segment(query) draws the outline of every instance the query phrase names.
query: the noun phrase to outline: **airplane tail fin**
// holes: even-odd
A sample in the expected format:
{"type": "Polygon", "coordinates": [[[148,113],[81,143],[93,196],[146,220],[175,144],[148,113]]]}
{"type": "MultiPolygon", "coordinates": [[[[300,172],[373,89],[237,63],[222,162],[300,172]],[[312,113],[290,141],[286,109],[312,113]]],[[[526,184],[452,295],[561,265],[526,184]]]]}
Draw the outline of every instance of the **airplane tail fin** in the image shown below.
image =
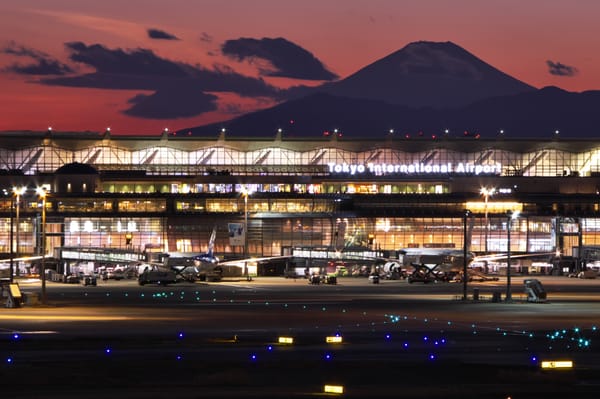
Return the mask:
{"type": "Polygon", "coordinates": [[[214,246],[216,238],[216,227],[215,227],[212,232],[209,240],[208,247],[208,255],[210,256],[214,256],[213,251],[214,253],[214,246]]]}

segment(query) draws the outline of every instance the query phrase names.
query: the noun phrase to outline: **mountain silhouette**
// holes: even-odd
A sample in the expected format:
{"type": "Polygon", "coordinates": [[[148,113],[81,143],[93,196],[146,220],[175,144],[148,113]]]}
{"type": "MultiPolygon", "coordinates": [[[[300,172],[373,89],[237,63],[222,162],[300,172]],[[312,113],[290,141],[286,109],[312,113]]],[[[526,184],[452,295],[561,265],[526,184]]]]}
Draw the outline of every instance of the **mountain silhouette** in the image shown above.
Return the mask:
{"type": "Polygon", "coordinates": [[[373,63],[340,81],[324,85],[319,90],[338,96],[344,97],[379,100],[393,104],[409,106],[415,108],[426,107],[443,108],[447,107],[454,108],[469,104],[475,101],[491,97],[509,95],[536,90],[534,88],[494,68],[460,47],[450,42],[441,43],[431,42],[415,42],[373,63]]]}
{"type": "Polygon", "coordinates": [[[344,79],[314,88],[298,87],[290,91],[290,100],[270,108],[246,114],[228,121],[180,130],[194,135],[213,136],[224,126],[228,135],[242,137],[266,137],[274,135],[281,128],[285,137],[314,137],[334,134],[347,137],[383,137],[390,134],[404,138],[438,138],[447,130],[453,135],[495,137],[501,129],[509,137],[549,137],[557,130],[565,137],[590,137],[593,133],[592,128],[599,125],[600,118],[595,111],[600,103],[600,90],[578,93],[568,92],[555,87],[537,89],[498,70],[451,42],[438,43],[421,41],[413,43],[365,67],[344,79]]]}

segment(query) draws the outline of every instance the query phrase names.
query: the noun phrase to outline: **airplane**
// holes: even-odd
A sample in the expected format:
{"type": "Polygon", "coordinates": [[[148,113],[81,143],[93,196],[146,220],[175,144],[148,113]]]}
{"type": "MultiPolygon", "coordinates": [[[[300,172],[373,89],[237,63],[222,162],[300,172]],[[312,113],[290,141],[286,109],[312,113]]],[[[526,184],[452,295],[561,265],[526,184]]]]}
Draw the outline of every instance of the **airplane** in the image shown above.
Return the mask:
{"type": "MultiPolygon", "coordinates": [[[[398,251],[398,260],[388,260],[383,266],[383,270],[388,276],[394,274],[402,277],[406,274],[409,282],[419,281],[423,282],[440,281],[453,281],[458,277],[462,278],[465,265],[465,254],[464,250],[452,248],[406,248],[398,251]]],[[[498,254],[476,255],[472,251],[467,251],[466,267],[469,267],[472,263],[481,262],[497,261],[508,258],[508,254],[498,254]]],[[[467,272],[470,280],[486,281],[497,280],[497,278],[488,276],[484,273],[469,268],[467,272]]],[[[511,255],[511,259],[529,257],[537,257],[555,254],[551,252],[549,253],[515,254],[511,255]]]]}
{"type": "MultiPolygon", "coordinates": [[[[415,264],[420,265],[427,266],[431,269],[435,268],[437,271],[447,273],[464,271],[464,250],[460,250],[452,248],[406,248],[399,251],[401,258],[402,266],[406,268],[415,264]]],[[[467,251],[467,265],[473,261],[476,257],[474,253],[467,251]]]]}
{"type": "Polygon", "coordinates": [[[256,268],[258,263],[262,261],[290,258],[292,256],[275,256],[256,258],[247,258],[235,260],[225,261],[220,260],[214,253],[214,248],[216,237],[216,228],[214,228],[209,239],[208,248],[207,252],[201,253],[173,252],[164,255],[163,264],[171,269],[180,277],[189,281],[219,281],[225,278],[245,277],[249,282],[251,279],[251,275],[256,274],[256,268]]]}

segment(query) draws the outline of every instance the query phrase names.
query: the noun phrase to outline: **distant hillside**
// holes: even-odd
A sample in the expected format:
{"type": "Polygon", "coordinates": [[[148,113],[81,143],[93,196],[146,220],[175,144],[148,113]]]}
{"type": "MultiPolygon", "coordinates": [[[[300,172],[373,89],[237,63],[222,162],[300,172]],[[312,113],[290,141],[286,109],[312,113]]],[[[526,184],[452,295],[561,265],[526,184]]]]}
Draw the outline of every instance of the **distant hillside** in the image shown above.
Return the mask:
{"type": "Polygon", "coordinates": [[[271,137],[280,127],[286,137],[318,137],[337,129],[344,137],[385,137],[392,128],[395,135],[405,138],[441,136],[446,128],[454,136],[468,134],[473,136],[479,134],[484,137],[494,137],[503,129],[506,135],[513,138],[551,137],[557,129],[563,137],[578,138],[595,136],[597,128],[600,124],[600,115],[597,111],[600,100],[600,91],[573,93],[550,87],[533,92],[484,100],[461,108],[440,110],[431,108],[412,109],[405,106],[393,105],[378,101],[345,98],[319,93],[284,103],[268,109],[247,114],[226,122],[188,129],[193,135],[214,137],[222,127],[227,127],[227,135],[241,137],[271,137]]]}

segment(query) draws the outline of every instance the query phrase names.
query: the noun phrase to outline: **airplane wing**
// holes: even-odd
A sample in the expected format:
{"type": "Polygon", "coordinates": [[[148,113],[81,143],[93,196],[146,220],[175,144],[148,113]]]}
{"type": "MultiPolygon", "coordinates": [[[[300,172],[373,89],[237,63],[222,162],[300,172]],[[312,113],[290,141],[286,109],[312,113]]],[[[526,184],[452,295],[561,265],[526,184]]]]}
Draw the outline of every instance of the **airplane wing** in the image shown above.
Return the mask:
{"type": "MultiPolygon", "coordinates": [[[[26,261],[38,260],[42,259],[42,256],[40,255],[38,256],[30,256],[20,257],[16,257],[12,259],[13,262],[26,261]]],[[[10,263],[11,259],[9,258],[5,259],[0,259],[0,263],[10,263]]],[[[51,257],[47,255],[46,258],[47,258],[51,257]]]]}
{"type": "Polygon", "coordinates": [[[283,256],[257,257],[253,257],[226,261],[219,261],[217,265],[236,266],[242,266],[245,264],[253,262],[260,262],[272,260],[287,259],[294,257],[291,255],[285,255],[283,256]]]}
{"type": "MultiPolygon", "coordinates": [[[[476,256],[472,261],[493,261],[507,259],[509,254],[503,253],[501,254],[493,254],[476,256]]],[[[555,256],[557,252],[548,252],[546,253],[540,253],[518,254],[511,254],[510,257],[511,259],[520,258],[525,258],[543,256],[555,256]]]]}

